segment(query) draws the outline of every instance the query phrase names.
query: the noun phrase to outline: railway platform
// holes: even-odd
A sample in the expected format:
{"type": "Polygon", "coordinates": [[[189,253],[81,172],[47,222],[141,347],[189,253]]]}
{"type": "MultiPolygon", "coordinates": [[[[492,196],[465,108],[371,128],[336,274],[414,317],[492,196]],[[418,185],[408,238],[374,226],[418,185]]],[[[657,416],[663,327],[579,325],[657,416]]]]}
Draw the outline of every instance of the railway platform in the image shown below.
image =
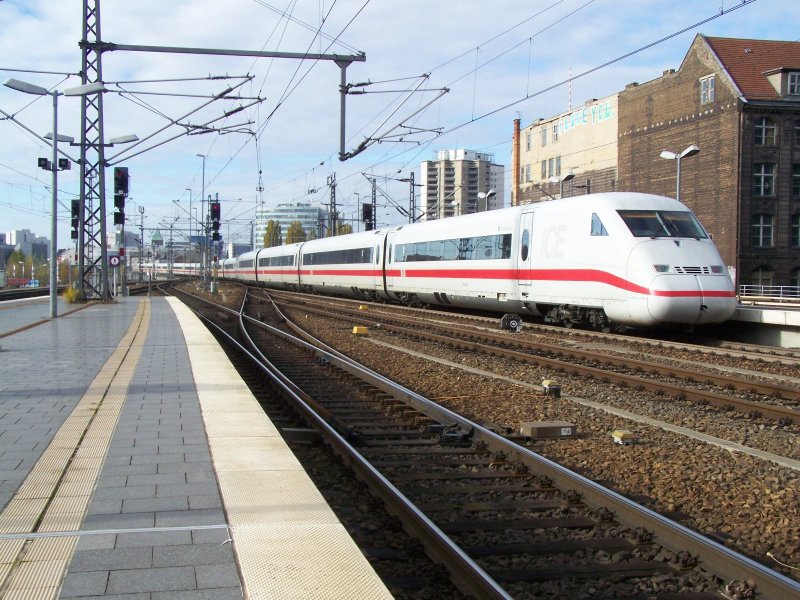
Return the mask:
{"type": "Polygon", "coordinates": [[[127,598],[136,600],[257,598],[390,598],[390,594],[309,479],[206,328],[180,303],[168,298],[127,297],[111,305],[93,305],[44,322],[34,308],[6,307],[0,313],[0,594],[4,598],[127,598]]]}
{"type": "Polygon", "coordinates": [[[790,348],[800,348],[800,304],[785,304],[769,305],[748,303],[739,305],[731,321],[721,326],[725,328],[726,336],[741,341],[790,348]]]}

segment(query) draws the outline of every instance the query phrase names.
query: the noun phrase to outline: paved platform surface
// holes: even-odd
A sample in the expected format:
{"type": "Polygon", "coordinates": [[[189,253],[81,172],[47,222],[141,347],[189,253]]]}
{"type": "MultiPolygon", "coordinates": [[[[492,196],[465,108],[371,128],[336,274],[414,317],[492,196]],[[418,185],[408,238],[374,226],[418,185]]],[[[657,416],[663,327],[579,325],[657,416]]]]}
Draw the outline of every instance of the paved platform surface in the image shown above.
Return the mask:
{"type": "MultiPolygon", "coordinates": [[[[304,474],[208,332],[185,307],[165,298],[126,298],[112,305],[96,305],[0,339],[0,595],[4,598],[112,598],[134,600],[261,598],[389,598],[388,592],[304,474]]],[[[0,311],[0,334],[9,320],[13,310],[0,311]]]]}

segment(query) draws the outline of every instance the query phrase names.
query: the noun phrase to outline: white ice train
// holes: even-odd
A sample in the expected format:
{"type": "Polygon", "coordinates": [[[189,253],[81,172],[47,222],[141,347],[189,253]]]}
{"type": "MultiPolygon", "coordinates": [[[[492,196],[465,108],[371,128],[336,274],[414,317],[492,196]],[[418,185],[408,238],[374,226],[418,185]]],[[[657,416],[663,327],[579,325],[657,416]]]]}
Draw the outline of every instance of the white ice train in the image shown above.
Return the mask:
{"type": "Polygon", "coordinates": [[[616,326],[702,325],[723,322],[731,317],[737,305],[733,283],[713,242],[690,210],[674,199],[639,193],[601,193],[370,231],[252,251],[221,263],[219,273],[222,278],[308,292],[397,301],[409,304],[443,305],[543,317],[545,321],[570,326],[580,324],[607,331],[616,326]]]}

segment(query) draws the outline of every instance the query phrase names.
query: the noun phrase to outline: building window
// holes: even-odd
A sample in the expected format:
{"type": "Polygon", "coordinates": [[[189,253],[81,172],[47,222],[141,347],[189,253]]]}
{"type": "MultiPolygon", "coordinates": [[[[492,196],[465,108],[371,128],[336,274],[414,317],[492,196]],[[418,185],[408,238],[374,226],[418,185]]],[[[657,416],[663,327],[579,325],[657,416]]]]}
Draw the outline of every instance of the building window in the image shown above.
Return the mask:
{"type": "Polygon", "coordinates": [[[791,273],[791,286],[796,287],[800,287],[800,268],[794,268],[791,273]]]}
{"type": "Polygon", "coordinates": [[[796,199],[800,199],[800,164],[793,164],[792,169],[792,198],[796,199]]]}
{"type": "Polygon", "coordinates": [[[543,180],[547,178],[547,161],[542,159],[541,164],[541,179],[543,180]]]}
{"type": "Polygon", "coordinates": [[[800,146],[800,120],[796,120],[794,124],[794,140],[795,146],[800,146]]]}
{"type": "Polygon", "coordinates": [[[800,95],[800,72],[790,72],[788,75],[788,82],[787,91],[789,95],[800,95]]]}
{"type": "Polygon", "coordinates": [[[553,125],[552,130],[552,140],[554,143],[558,141],[558,125],[557,123],[553,125]]]}
{"type": "Polygon", "coordinates": [[[554,158],[550,158],[549,160],[548,158],[548,169],[549,177],[553,177],[555,174],[555,160],[554,158]]]}
{"type": "Polygon", "coordinates": [[[525,180],[524,176],[525,172],[525,166],[520,166],[519,175],[519,182],[520,184],[524,182],[525,180]]]}
{"type": "Polygon", "coordinates": [[[752,243],[754,247],[773,247],[773,215],[759,214],[753,215],[752,228],[752,243]]]}
{"type": "Polygon", "coordinates": [[[792,216],[791,225],[791,246],[796,248],[800,246],[800,214],[796,214],[792,216]]]}
{"type": "Polygon", "coordinates": [[[771,268],[762,266],[754,270],[752,276],[752,285],[757,286],[768,287],[773,285],[774,272],[771,268]]]}
{"type": "Polygon", "coordinates": [[[531,164],[526,164],[525,167],[525,181],[530,183],[531,179],[531,164]]]}
{"type": "Polygon", "coordinates": [[[776,135],[777,129],[775,124],[770,118],[763,117],[756,120],[755,125],[755,136],[754,143],[757,145],[775,145],[777,136],[776,135]]]}
{"type": "Polygon", "coordinates": [[[526,151],[530,151],[532,147],[532,135],[529,131],[526,135],[526,151]]]}
{"type": "Polygon", "coordinates": [[[774,190],[775,164],[771,163],[754,163],[753,180],[753,194],[756,196],[774,196],[774,190]]]}
{"type": "Polygon", "coordinates": [[[562,175],[561,174],[561,156],[559,156],[555,158],[556,164],[555,170],[556,169],[555,175],[558,176],[562,175]]]}
{"type": "Polygon", "coordinates": [[[700,79],[700,104],[703,105],[714,102],[715,88],[715,78],[714,74],[700,79]]]}
{"type": "Polygon", "coordinates": [[[547,128],[543,126],[541,130],[541,146],[543,147],[547,145],[547,128]]]}

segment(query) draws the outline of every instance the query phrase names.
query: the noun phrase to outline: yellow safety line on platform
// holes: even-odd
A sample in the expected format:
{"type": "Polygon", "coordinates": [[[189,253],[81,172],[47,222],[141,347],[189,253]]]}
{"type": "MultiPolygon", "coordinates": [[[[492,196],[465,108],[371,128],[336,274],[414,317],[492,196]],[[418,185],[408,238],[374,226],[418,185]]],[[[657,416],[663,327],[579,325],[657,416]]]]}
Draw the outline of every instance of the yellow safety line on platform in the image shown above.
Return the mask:
{"type": "Polygon", "coordinates": [[[150,299],[141,302],[130,326],[117,347],[91,384],[0,516],[0,533],[34,533],[76,531],[76,536],[0,540],[0,595],[5,599],[17,598],[56,599],[79,537],[79,532],[134,372],[140,359],[150,320],[150,299]]]}

